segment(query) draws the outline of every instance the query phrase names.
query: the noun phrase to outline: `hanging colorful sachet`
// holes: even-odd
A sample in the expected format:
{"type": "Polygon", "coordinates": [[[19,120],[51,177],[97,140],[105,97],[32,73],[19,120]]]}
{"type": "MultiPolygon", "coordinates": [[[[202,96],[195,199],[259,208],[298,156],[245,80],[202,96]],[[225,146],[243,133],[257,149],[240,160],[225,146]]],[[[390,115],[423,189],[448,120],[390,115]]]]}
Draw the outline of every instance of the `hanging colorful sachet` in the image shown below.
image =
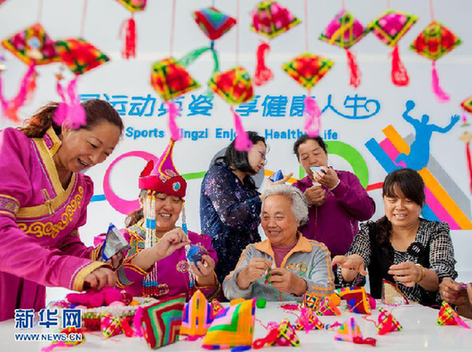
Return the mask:
{"type": "Polygon", "coordinates": [[[235,19],[223,13],[217,9],[213,7],[204,8],[193,13],[195,21],[202,31],[209,39],[213,41],[218,39],[231,29],[236,23],[235,19]]]}
{"type": "Polygon", "coordinates": [[[250,101],[254,95],[251,78],[246,70],[240,66],[234,68],[224,72],[217,73],[211,78],[210,83],[211,89],[226,101],[229,105],[238,105],[250,101]]]}
{"type": "MultiPolygon", "coordinates": [[[[195,21],[203,33],[210,41],[210,45],[193,50],[180,59],[179,62],[182,66],[187,67],[191,64],[203,54],[207,52],[211,52],[214,63],[213,74],[219,71],[219,62],[216,49],[215,48],[215,41],[221,37],[231,29],[236,24],[236,20],[232,17],[224,13],[213,7],[208,7],[194,12],[193,15],[195,21]]],[[[207,95],[212,95],[212,91],[208,88],[207,95]]]]}
{"type": "MultiPolygon", "coordinates": [[[[227,71],[215,73],[212,77],[209,83],[211,89],[222,98],[230,105],[238,105],[249,101],[253,98],[254,94],[251,78],[246,70],[240,66],[236,66],[236,67],[227,71]]],[[[233,107],[231,108],[233,115],[236,132],[236,139],[235,146],[237,150],[244,150],[249,151],[252,147],[252,143],[248,138],[247,133],[244,129],[239,115],[235,111],[233,107]]]]}
{"type": "Polygon", "coordinates": [[[168,110],[169,118],[168,123],[172,141],[177,141],[181,139],[180,132],[175,121],[177,116],[179,115],[179,110],[176,103],[171,101],[173,99],[179,96],[197,88],[201,86],[194,80],[184,67],[177,62],[174,58],[171,57],[155,62],[152,67],[151,78],[151,85],[168,106],[168,110]]]}
{"type": "Polygon", "coordinates": [[[76,86],[77,86],[78,77],[83,74],[109,61],[109,57],[87,41],[81,38],[71,38],[56,41],[55,46],[62,62],[75,74],[75,78],[70,81],[66,89],[62,86],[61,81],[63,77],[61,74],[57,75],[57,91],[62,100],[55,113],[54,118],[55,123],[59,125],[68,117],[72,124],[72,128],[77,128],[86,123],[86,117],[84,109],[81,105],[76,86]]]}
{"type": "Polygon", "coordinates": [[[124,31],[125,40],[124,47],[122,51],[122,57],[126,59],[132,58],[136,57],[136,43],[137,39],[136,28],[136,24],[134,18],[135,11],[136,12],[144,11],[146,6],[147,0],[116,0],[124,6],[131,12],[131,17],[123,22],[121,26],[120,33],[120,37],[123,37],[123,33],[124,31]]]}
{"type": "Polygon", "coordinates": [[[61,60],[76,76],[83,74],[109,61],[109,57],[89,42],[81,38],[71,38],[56,41],[55,45],[61,60]]]}
{"type": "Polygon", "coordinates": [[[54,42],[45,31],[41,24],[37,23],[25,29],[2,41],[2,45],[11,52],[18,58],[29,66],[34,65],[44,65],[59,61],[59,58],[55,49],[54,42]]]}
{"type": "Polygon", "coordinates": [[[52,63],[59,60],[53,41],[47,34],[41,24],[37,23],[3,40],[2,45],[22,61],[29,66],[27,71],[23,79],[18,93],[13,99],[8,100],[3,96],[2,87],[2,80],[0,76],[0,100],[4,116],[15,122],[19,122],[20,120],[17,114],[18,110],[27,100],[31,98],[36,86],[36,80],[37,74],[35,70],[35,65],[44,65],[52,63]]]}
{"type": "Polygon", "coordinates": [[[182,64],[173,57],[174,38],[176,11],[176,0],[172,0],[172,5],[170,36],[169,57],[163,59],[156,62],[152,65],[151,80],[151,85],[160,96],[163,101],[167,106],[168,112],[168,124],[171,140],[176,141],[181,139],[180,131],[176,123],[176,119],[180,112],[177,103],[171,100],[201,86],[192,77],[182,64]]]}
{"type": "MultiPolygon", "coordinates": [[[[462,100],[461,106],[465,111],[471,114],[472,114],[472,96],[469,97],[463,101],[462,100]]],[[[467,122],[467,118],[465,114],[463,114],[462,119],[463,123],[462,127],[468,126],[469,125],[467,122]]]]}
{"type": "Polygon", "coordinates": [[[310,137],[318,136],[321,125],[321,111],[317,103],[311,96],[311,90],[326,74],[330,70],[334,63],[332,60],[307,52],[305,52],[292,60],[284,64],[283,68],[285,72],[302,86],[307,89],[307,95],[305,99],[305,118],[304,129],[310,137]]]}
{"type": "Polygon", "coordinates": [[[391,54],[392,58],[392,64],[391,77],[394,84],[398,86],[407,86],[409,82],[409,77],[407,71],[400,58],[398,44],[399,40],[403,37],[416,22],[418,18],[417,16],[389,9],[368,25],[368,29],[374,33],[383,43],[390,47],[394,47],[394,48],[391,54]]]}
{"type": "Polygon", "coordinates": [[[355,44],[363,38],[368,32],[360,22],[350,12],[343,9],[336,16],[329,24],[321,34],[319,39],[332,45],[336,45],[346,50],[347,59],[350,75],[350,85],[356,88],[361,84],[361,74],[354,53],[349,49],[355,44]]]}
{"type": "MultiPolygon", "coordinates": [[[[252,21],[250,29],[263,36],[272,39],[301,23],[299,19],[295,16],[286,8],[274,0],[260,1],[252,14],[252,21]]],[[[262,86],[273,78],[273,73],[266,65],[265,61],[267,52],[270,51],[270,45],[262,40],[257,50],[257,61],[254,79],[256,86],[262,86]]]]}
{"type": "MultiPolygon", "coordinates": [[[[199,52],[203,53],[209,50],[212,52],[214,63],[213,74],[219,71],[219,62],[216,50],[215,49],[215,40],[219,39],[231,29],[236,24],[236,20],[232,17],[225,14],[213,7],[208,7],[194,12],[194,17],[195,21],[204,34],[210,41],[210,45],[209,47],[196,50],[196,56],[194,60],[200,55],[199,52]]],[[[186,56],[188,64],[190,64],[188,59],[193,57],[191,52],[190,54],[186,56]]],[[[207,94],[211,95],[211,91],[209,88],[207,94]]],[[[185,58],[180,61],[183,62],[185,58]]]]}
{"type": "Polygon", "coordinates": [[[432,60],[432,88],[435,95],[440,102],[447,102],[450,100],[450,96],[441,88],[436,68],[436,61],[444,55],[448,53],[461,44],[461,40],[456,35],[443,25],[436,21],[432,21],[418,36],[413,42],[410,47],[410,49],[427,58],[432,60]]]}
{"type": "Polygon", "coordinates": [[[254,329],[256,304],[256,299],[251,299],[227,308],[219,312],[213,321],[203,341],[202,348],[211,350],[220,349],[229,349],[236,348],[240,350],[244,348],[251,347],[254,333],[254,329]]]}
{"type": "MultiPolygon", "coordinates": [[[[250,101],[254,95],[251,78],[246,70],[238,64],[239,52],[239,26],[238,24],[236,35],[236,45],[235,52],[236,66],[232,69],[222,72],[215,72],[208,83],[211,90],[216,93],[231,105],[241,104],[250,101]]],[[[249,140],[247,132],[244,129],[240,117],[235,111],[233,107],[231,107],[236,131],[235,148],[240,151],[249,151],[252,147],[253,143],[249,140]]],[[[237,2],[237,12],[239,15],[239,0],[237,2]]],[[[239,18],[237,18],[235,23],[239,23],[239,18]]]]}

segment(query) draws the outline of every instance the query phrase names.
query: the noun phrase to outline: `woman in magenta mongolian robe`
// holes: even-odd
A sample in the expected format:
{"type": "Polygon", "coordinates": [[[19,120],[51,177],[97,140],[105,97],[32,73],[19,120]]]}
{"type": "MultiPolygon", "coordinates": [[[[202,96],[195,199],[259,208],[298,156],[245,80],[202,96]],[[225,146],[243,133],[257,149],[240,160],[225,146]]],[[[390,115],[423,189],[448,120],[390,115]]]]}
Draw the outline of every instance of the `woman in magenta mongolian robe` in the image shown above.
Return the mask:
{"type": "Polygon", "coordinates": [[[81,172],[105,160],[118,143],[123,127],[120,116],[108,103],[96,99],[82,103],[87,118],[86,125],[76,129],[71,129],[72,123],[68,118],[59,126],[52,121],[58,104],[50,103],[35,114],[24,129],[7,128],[0,131],[0,241],[0,321],[14,318],[16,309],[30,309],[39,310],[45,306],[45,286],[58,286],[80,291],[85,287],[100,289],[106,285],[114,285],[114,273],[106,263],[97,261],[101,248],[86,247],[79,238],[78,228],[86,223],[87,207],[93,194],[93,184],[90,178],[81,172]]]}
{"type": "Polygon", "coordinates": [[[151,160],[141,174],[139,179],[140,197],[141,208],[128,216],[127,221],[128,227],[122,231],[130,246],[123,263],[116,272],[117,286],[124,289],[133,296],[149,296],[161,299],[183,293],[189,298],[197,288],[210,300],[217,297],[221,292],[221,287],[218,281],[214,270],[217,262],[217,255],[211,244],[211,240],[208,236],[202,235],[186,230],[185,211],[183,207],[183,199],[186,193],[186,181],[177,173],[172,160],[173,140],[156,163],[151,160]],[[182,229],[174,226],[182,212],[182,229]],[[188,261],[187,256],[193,259],[188,261]]]}

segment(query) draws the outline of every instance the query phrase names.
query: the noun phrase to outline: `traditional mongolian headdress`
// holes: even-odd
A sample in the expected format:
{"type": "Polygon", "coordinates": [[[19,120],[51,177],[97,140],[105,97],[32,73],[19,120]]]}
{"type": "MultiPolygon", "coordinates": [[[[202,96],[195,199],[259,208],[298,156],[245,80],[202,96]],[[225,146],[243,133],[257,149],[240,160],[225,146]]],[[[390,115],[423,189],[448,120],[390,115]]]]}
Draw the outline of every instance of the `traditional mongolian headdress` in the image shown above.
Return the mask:
{"type": "Polygon", "coordinates": [[[175,141],[171,140],[169,144],[159,160],[155,164],[153,160],[149,161],[144,169],[141,173],[139,179],[139,188],[175,196],[182,198],[185,197],[187,184],[185,180],[178,173],[173,163],[172,154],[175,141]]]}
{"type": "MultiPolygon", "coordinates": [[[[145,248],[150,248],[157,243],[159,239],[156,234],[156,223],[155,212],[156,194],[161,193],[182,198],[184,198],[186,193],[187,184],[183,177],[179,175],[174,165],[172,158],[172,154],[175,141],[171,140],[165,151],[156,163],[151,159],[139,176],[139,188],[148,191],[143,206],[146,210],[146,216],[144,226],[146,230],[145,248]]],[[[153,270],[145,277],[143,284],[143,294],[149,296],[156,294],[158,289],[157,272],[153,266],[153,270]]],[[[182,209],[182,227],[186,233],[185,209],[182,209]]]]}

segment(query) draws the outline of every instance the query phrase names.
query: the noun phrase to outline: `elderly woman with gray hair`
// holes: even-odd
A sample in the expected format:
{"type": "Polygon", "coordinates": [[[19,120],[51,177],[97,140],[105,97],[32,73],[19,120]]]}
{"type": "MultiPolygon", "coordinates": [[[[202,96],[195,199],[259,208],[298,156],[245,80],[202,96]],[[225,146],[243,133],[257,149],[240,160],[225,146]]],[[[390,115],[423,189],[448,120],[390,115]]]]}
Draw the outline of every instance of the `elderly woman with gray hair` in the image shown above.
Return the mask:
{"type": "Polygon", "coordinates": [[[225,296],[230,300],[238,298],[264,298],[270,301],[301,301],[305,292],[313,293],[320,296],[327,296],[333,292],[334,286],[334,277],[331,267],[330,253],[324,244],[306,238],[298,232],[299,226],[308,220],[308,208],[305,196],[297,189],[288,185],[276,185],[267,189],[262,196],[261,224],[268,239],[264,241],[248,245],[242,253],[235,270],[228,275],[223,284],[225,296]]]}

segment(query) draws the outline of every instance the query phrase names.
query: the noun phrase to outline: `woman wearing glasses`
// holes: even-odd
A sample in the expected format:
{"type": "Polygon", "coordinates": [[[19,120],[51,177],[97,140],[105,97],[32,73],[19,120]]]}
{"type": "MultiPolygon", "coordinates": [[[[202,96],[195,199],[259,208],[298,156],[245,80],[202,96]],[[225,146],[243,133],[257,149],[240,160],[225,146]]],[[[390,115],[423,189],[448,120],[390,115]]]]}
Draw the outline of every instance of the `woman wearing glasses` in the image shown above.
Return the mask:
{"type": "Polygon", "coordinates": [[[266,157],[267,147],[264,138],[249,130],[248,136],[254,145],[250,151],[237,151],[235,147],[235,140],[229,145],[223,157],[217,158],[204,177],[201,188],[200,205],[201,232],[211,237],[213,247],[216,251],[218,256],[218,263],[215,270],[220,282],[234,269],[243,250],[248,244],[262,241],[257,229],[260,223],[261,203],[260,195],[251,176],[260,171],[266,163],[266,157]]]}

